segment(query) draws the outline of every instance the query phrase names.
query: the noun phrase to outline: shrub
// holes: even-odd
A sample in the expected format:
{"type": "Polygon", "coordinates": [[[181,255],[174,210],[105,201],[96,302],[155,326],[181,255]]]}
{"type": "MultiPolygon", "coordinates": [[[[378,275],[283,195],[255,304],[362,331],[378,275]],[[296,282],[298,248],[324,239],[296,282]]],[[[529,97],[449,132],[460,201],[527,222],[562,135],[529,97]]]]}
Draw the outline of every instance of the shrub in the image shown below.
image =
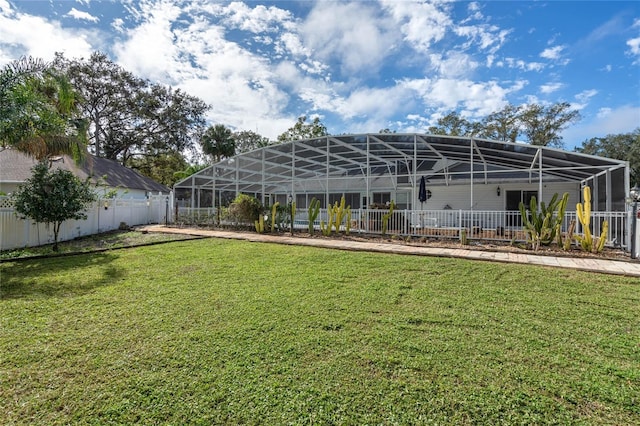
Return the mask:
{"type": "Polygon", "coordinates": [[[254,197],[244,194],[239,194],[230,206],[229,211],[230,217],[237,222],[253,224],[259,217],[262,211],[262,206],[259,200],[254,197]]]}
{"type": "Polygon", "coordinates": [[[36,164],[32,169],[32,176],[23,183],[13,195],[12,199],[17,213],[26,217],[30,218],[39,223],[52,224],[54,233],[54,251],[58,251],[58,243],[59,231],[62,223],[67,220],[83,220],[87,218],[85,211],[91,203],[97,199],[88,179],[81,181],[68,170],[50,170],[46,161],[36,164]]]}

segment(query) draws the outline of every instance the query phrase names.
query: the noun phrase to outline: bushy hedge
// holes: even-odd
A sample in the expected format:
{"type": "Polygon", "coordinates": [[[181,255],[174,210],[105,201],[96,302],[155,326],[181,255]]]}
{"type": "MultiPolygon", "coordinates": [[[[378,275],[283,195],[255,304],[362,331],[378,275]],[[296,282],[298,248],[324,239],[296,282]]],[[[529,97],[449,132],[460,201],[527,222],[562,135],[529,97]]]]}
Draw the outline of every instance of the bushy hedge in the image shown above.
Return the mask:
{"type": "Polygon", "coordinates": [[[230,218],[238,223],[246,223],[253,224],[255,220],[257,220],[262,211],[262,206],[259,200],[254,197],[244,194],[239,194],[229,207],[229,212],[230,218]]]}

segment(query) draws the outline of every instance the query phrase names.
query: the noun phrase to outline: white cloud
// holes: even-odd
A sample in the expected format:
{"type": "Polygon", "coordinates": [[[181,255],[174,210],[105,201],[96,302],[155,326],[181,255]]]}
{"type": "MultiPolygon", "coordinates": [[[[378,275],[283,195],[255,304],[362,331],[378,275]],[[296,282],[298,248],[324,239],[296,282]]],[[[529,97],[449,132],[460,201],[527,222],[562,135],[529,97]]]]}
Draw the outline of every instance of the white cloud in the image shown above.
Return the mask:
{"type": "Polygon", "coordinates": [[[325,63],[319,60],[315,59],[312,51],[304,45],[297,34],[290,32],[284,32],[279,38],[274,47],[275,54],[276,59],[288,58],[290,54],[294,59],[298,61],[298,65],[301,69],[310,74],[315,74],[322,78],[328,78],[328,74],[330,67],[325,63]]]}
{"type": "MultiPolygon", "coordinates": [[[[639,58],[633,62],[633,65],[637,65],[640,61],[640,37],[636,37],[626,41],[626,44],[630,49],[625,53],[630,56],[636,56],[639,58]]],[[[640,29],[640,18],[636,18],[632,24],[632,28],[636,29],[636,28],[640,29]]]]}
{"type": "MultiPolygon", "coordinates": [[[[258,129],[261,134],[273,139],[295,121],[295,117],[287,117],[282,112],[291,99],[284,89],[296,90],[303,79],[300,74],[301,70],[291,63],[287,66],[272,68],[270,60],[226,39],[224,28],[216,24],[210,16],[200,14],[188,22],[181,20],[184,11],[167,0],[149,7],[143,4],[139,15],[142,19],[136,27],[127,30],[127,39],[114,47],[119,62],[128,70],[157,82],[173,85],[199,97],[212,106],[207,118],[213,123],[222,123],[236,129],[258,129]]],[[[320,65],[310,63],[308,71],[313,71],[312,67],[320,65]]]]}
{"type": "Polygon", "coordinates": [[[566,129],[562,134],[567,149],[571,149],[576,146],[580,146],[582,142],[588,139],[596,137],[603,137],[612,134],[616,134],[632,132],[639,127],[640,119],[640,106],[624,105],[615,108],[609,107],[601,107],[595,117],[587,117],[577,124],[566,129]]]}
{"type": "Polygon", "coordinates": [[[524,71],[533,71],[537,72],[541,71],[545,68],[545,64],[537,62],[527,62],[513,58],[507,57],[509,58],[505,58],[504,62],[500,61],[500,64],[506,63],[509,68],[513,68],[520,69],[524,71]]]}
{"type": "Polygon", "coordinates": [[[474,70],[478,68],[479,64],[468,55],[464,53],[456,51],[451,51],[444,55],[437,53],[429,55],[432,69],[436,70],[442,77],[450,78],[463,76],[471,74],[474,70]]]}
{"type": "Polygon", "coordinates": [[[80,11],[74,8],[72,8],[65,16],[80,20],[84,20],[96,23],[99,22],[99,18],[96,17],[86,12],[80,11]]]}
{"type": "MultiPolygon", "coordinates": [[[[317,61],[309,61],[307,62],[299,63],[299,67],[304,71],[310,74],[323,75],[330,68],[321,62],[317,61]]],[[[327,79],[329,78],[327,75],[327,79]]]]}
{"type": "MultiPolygon", "coordinates": [[[[501,108],[510,101],[542,102],[534,95],[554,94],[563,88],[561,74],[546,76],[541,73],[568,61],[566,47],[551,39],[543,52],[511,49],[510,57],[500,51],[506,43],[520,43],[511,37],[513,30],[497,26],[496,22],[512,22],[483,15],[484,4],[473,2],[460,6],[447,1],[310,2],[290,8],[274,1],[271,6],[248,2],[221,3],[204,0],[173,1],[169,0],[128,0],[117,5],[129,12],[101,25],[112,30],[106,37],[65,27],[49,15],[47,19],[15,12],[8,0],[0,0],[0,64],[25,54],[47,58],[63,48],[69,57],[87,56],[94,50],[110,51],[113,58],[131,72],[159,83],[172,85],[199,97],[212,106],[208,118],[211,123],[222,123],[236,129],[251,129],[273,138],[292,125],[300,114],[321,114],[337,124],[330,132],[372,131],[387,127],[397,130],[423,130],[438,117],[455,109],[469,119],[478,119],[501,108]],[[532,72],[532,86],[527,93],[520,92],[528,83],[521,75],[532,72]],[[464,16],[454,21],[453,9],[464,16]]],[[[595,104],[597,91],[577,80],[571,83],[578,93],[572,106],[584,113],[588,104],[595,104]]],[[[636,62],[640,59],[640,40],[631,38],[624,47],[636,62]]],[[[91,15],[73,9],[66,16],[93,22],[91,15]]],[[[604,71],[625,67],[611,58],[604,71]]],[[[79,26],[68,19],[62,19],[64,23],[79,26]]],[[[626,112],[619,108],[611,113],[626,112]]]]}
{"type": "Polygon", "coordinates": [[[386,0],[381,1],[382,6],[390,15],[393,21],[394,27],[400,26],[400,30],[404,38],[415,50],[423,52],[428,51],[434,43],[441,41],[445,36],[448,29],[452,27],[453,23],[448,13],[449,6],[445,3],[420,3],[386,0]]]}
{"type": "Polygon", "coordinates": [[[611,36],[619,33],[624,26],[622,18],[622,15],[618,14],[606,22],[595,29],[584,39],[579,42],[579,45],[587,49],[591,48],[594,44],[599,42],[611,36]]]}
{"type": "Polygon", "coordinates": [[[628,53],[634,56],[640,56],[640,37],[636,38],[634,38],[626,41],[627,46],[629,46],[629,50],[628,53]]]}
{"type": "Polygon", "coordinates": [[[604,107],[599,109],[597,114],[596,115],[597,118],[600,119],[606,118],[608,116],[612,113],[613,109],[609,107],[604,107]]]}
{"type": "Polygon", "coordinates": [[[566,46],[556,46],[554,47],[548,48],[542,51],[539,56],[543,58],[551,60],[555,62],[560,65],[567,65],[571,60],[567,58],[562,58],[562,53],[566,46]]]}
{"type": "Polygon", "coordinates": [[[573,102],[571,105],[572,109],[577,110],[584,110],[588,105],[590,101],[594,96],[598,94],[598,91],[594,89],[589,89],[581,92],[575,95],[575,98],[577,102],[573,102]]]}
{"type": "Polygon", "coordinates": [[[407,102],[411,100],[410,93],[402,86],[395,85],[395,86],[384,88],[362,88],[354,91],[346,98],[342,107],[339,112],[349,117],[360,116],[373,118],[377,121],[385,121],[396,114],[398,110],[406,108],[407,102]]]}
{"type": "Polygon", "coordinates": [[[540,57],[547,59],[554,60],[559,59],[561,56],[562,51],[564,50],[564,46],[556,46],[554,47],[545,49],[545,50],[540,53],[540,57]]]}
{"type": "Polygon", "coordinates": [[[421,121],[425,118],[417,114],[408,114],[406,117],[407,120],[414,121],[421,121]]]}
{"type": "Polygon", "coordinates": [[[112,21],[111,26],[115,31],[119,33],[123,33],[125,31],[124,27],[124,23],[123,19],[119,18],[117,18],[112,21]]]}
{"type": "MultiPolygon", "coordinates": [[[[119,62],[135,74],[139,74],[156,81],[162,81],[175,84],[176,73],[175,60],[181,52],[176,45],[175,35],[172,31],[172,23],[179,17],[181,10],[169,1],[161,1],[154,4],[145,3],[141,4],[142,15],[147,17],[141,24],[126,31],[127,38],[124,42],[116,43],[113,50],[119,62]]],[[[198,30],[204,30],[201,26],[198,30]]]]}
{"type": "Polygon", "coordinates": [[[594,89],[590,89],[581,92],[576,95],[575,96],[576,100],[581,103],[585,103],[587,102],[593,97],[598,94],[598,90],[594,89]]]}
{"type": "Polygon", "coordinates": [[[503,45],[511,31],[509,30],[502,30],[496,26],[484,25],[478,25],[474,26],[456,26],[454,30],[455,34],[467,38],[468,40],[464,45],[464,47],[468,48],[473,44],[477,45],[482,50],[489,49],[489,53],[496,53],[502,45],[503,45]]]}
{"type": "Polygon", "coordinates": [[[2,14],[8,15],[12,13],[11,6],[6,0],[0,0],[0,12],[2,12],[2,14]]]}
{"type": "Polygon", "coordinates": [[[274,6],[266,7],[262,5],[257,5],[251,9],[247,4],[240,2],[233,2],[226,6],[220,6],[218,10],[225,18],[222,22],[227,26],[255,33],[272,32],[278,30],[281,26],[290,27],[289,23],[292,19],[291,12],[274,6]]]}
{"type": "Polygon", "coordinates": [[[510,87],[503,87],[495,81],[485,82],[474,82],[469,80],[439,79],[434,80],[426,79],[417,79],[415,80],[406,80],[402,84],[415,91],[416,95],[422,98],[425,109],[433,108],[448,112],[457,109],[463,110],[467,116],[483,117],[502,108],[507,102],[507,95],[519,91],[527,84],[523,81],[514,82],[510,87]]]}
{"type": "Polygon", "coordinates": [[[550,83],[541,85],[540,88],[541,92],[545,94],[549,94],[557,91],[561,89],[564,85],[561,83],[556,82],[554,83],[550,83]]]}
{"type": "Polygon", "coordinates": [[[376,10],[367,3],[357,3],[317,2],[312,9],[304,22],[300,24],[300,37],[305,46],[312,51],[317,60],[324,62],[337,61],[338,70],[347,75],[352,75],[356,73],[375,73],[381,66],[385,58],[391,50],[396,40],[396,36],[389,24],[378,18],[376,10]],[[357,17],[357,25],[354,25],[354,17],[357,17]]]}
{"type": "Polygon", "coordinates": [[[48,20],[44,18],[27,14],[14,12],[6,2],[0,4],[3,12],[0,16],[0,59],[7,58],[16,59],[26,55],[51,60],[56,52],[63,52],[69,57],[88,57],[95,49],[88,40],[91,34],[87,32],[62,28],[59,22],[54,20],[48,20]]]}
{"type": "Polygon", "coordinates": [[[480,20],[484,17],[481,11],[481,9],[480,5],[476,2],[470,2],[467,8],[468,14],[469,12],[469,17],[463,20],[462,23],[466,23],[472,20],[480,20]]]}
{"type": "Polygon", "coordinates": [[[288,32],[281,35],[278,43],[275,48],[276,52],[285,54],[288,53],[292,54],[295,57],[303,57],[310,56],[311,50],[305,47],[297,34],[288,32]]]}

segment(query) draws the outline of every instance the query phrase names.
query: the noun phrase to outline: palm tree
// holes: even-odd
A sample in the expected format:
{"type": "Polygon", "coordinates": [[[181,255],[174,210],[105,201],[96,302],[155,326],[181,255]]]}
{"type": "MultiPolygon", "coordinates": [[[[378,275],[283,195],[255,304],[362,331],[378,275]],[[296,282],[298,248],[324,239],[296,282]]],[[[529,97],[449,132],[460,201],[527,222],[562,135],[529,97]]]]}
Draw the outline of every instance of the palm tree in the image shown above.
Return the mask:
{"type": "Polygon", "coordinates": [[[14,148],[40,160],[60,154],[69,154],[79,159],[86,151],[86,126],[84,121],[76,118],[76,93],[66,77],[58,73],[43,61],[29,57],[10,63],[0,70],[0,149],[14,148]]]}
{"type": "Polygon", "coordinates": [[[224,157],[232,157],[235,153],[235,141],[233,137],[232,131],[222,124],[217,124],[217,125],[209,127],[204,133],[200,140],[202,147],[204,153],[212,157],[215,162],[219,162],[224,157]]]}

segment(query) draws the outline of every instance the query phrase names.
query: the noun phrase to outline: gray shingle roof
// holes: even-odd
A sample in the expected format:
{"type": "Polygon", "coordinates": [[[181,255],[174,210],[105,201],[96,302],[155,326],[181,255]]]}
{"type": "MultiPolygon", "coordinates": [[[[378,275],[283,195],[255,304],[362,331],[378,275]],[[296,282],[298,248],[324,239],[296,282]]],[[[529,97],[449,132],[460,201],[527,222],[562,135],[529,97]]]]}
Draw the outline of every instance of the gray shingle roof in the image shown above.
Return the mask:
{"type": "MultiPolygon", "coordinates": [[[[81,179],[89,177],[94,181],[115,188],[135,189],[156,192],[168,193],[170,189],[164,185],[123,166],[116,161],[89,155],[81,164],[76,164],[73,159],[68,156],[64,156],[58,161],[52,163],[53,168],[69,170],[81,179]]],[[[0,150],[0,182],[23,182],[31,176],[31,168],[36,164],[37,160],[17,151],[10,149],[0,150]]]]}

